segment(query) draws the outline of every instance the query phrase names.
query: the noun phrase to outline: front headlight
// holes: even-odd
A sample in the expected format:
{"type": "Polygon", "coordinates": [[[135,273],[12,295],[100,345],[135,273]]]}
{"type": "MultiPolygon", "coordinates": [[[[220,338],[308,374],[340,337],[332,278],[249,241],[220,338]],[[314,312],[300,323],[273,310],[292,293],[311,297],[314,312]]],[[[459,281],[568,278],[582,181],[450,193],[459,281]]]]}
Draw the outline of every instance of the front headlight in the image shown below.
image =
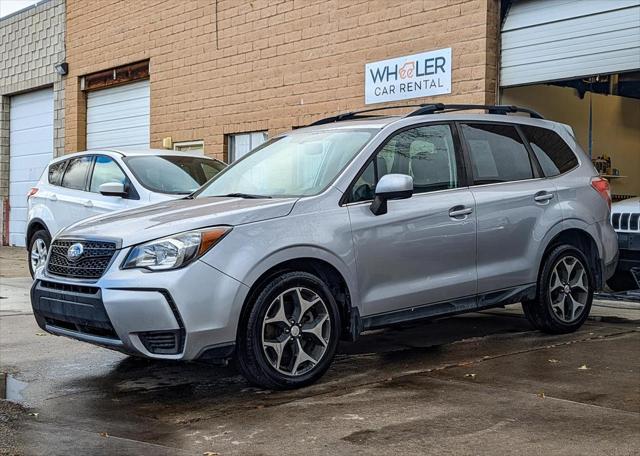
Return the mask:
{"type": "Polygon", "coordinates": [[[218,242],[230,231],[232,227],[215,227],[181,233],[152,241],[133,247],[123,264],[122,269],[142,268],[154,271],[162,271],[180,268],[200,257],[218,242]]]}

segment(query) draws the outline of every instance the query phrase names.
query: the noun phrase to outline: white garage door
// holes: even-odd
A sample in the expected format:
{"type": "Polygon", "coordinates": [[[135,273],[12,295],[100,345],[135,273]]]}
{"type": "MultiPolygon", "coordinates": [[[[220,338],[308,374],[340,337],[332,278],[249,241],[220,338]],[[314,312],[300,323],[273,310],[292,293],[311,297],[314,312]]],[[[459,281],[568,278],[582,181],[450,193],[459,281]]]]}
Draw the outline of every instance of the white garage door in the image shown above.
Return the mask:
{"type": "Polygon", "coordinates": [[[623,72],[640,68],[640,0],[523,0],[514,2],[507,12],[501,35],[501,87],[582,77],[591,75],[623,72]]]}
{"type": "Polygon", "coordinates": [[[9,224],[9,240],[11,245],[24,246],[27,216],[27,194],[30,188],[36,184],[43,171],[53,156],[53,89],[45,89],[11,97],[10,108],[10,176],[9,201],[10,205],[9,224]]]}
{"type": "Polygon", "coordinates": [[[87,96],[87,149],[97,149],[113,147],[149,147],[150,141],[150,89],[149,80],[145,80],[116,87],[89,92],[87,96]]]}

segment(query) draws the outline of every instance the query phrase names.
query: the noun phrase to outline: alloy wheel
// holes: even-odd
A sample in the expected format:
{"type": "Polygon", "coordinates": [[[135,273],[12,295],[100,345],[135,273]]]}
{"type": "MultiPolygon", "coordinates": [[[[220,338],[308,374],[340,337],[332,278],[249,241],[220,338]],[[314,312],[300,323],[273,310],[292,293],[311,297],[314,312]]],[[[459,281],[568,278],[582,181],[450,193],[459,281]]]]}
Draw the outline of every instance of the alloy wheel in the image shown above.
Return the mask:
{"type": "Polygon", "coordinates": [[[553,310],[556,316],[562,321],[566,323],[571,323],[579,319],[583,312],[588,301],[589,293],[589,280],[587,272],[582,262],[574,256],[565,256],[558,261],[551,272],[549,290],[549,298],[553,310]]]}
{"type": "Polygon", "coordinates": [[[41,238],[37,238],[31,247],[30,258],[33,273],[39,268],[45,265],[47,258],[47,249],[45,241],[41,238]]]}
{"type": "Polygon", "coordinates": [[[279,372],[288,376],[300,376],[312,370],[321,360],[327,350],[331,333],[331,323],[327,306],[319,295],[308,288],[300,287],[288,289],[275,298],[269,306],[263,320],[262,329],[262,344],[264,353],[271,366],[279,372]]]}

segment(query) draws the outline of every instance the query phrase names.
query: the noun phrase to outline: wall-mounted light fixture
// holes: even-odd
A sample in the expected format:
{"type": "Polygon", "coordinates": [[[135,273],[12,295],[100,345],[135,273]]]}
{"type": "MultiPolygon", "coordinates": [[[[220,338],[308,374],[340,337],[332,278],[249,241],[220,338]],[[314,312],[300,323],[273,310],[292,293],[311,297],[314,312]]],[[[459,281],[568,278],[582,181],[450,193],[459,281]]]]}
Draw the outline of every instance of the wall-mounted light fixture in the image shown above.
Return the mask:
{"type": "Polygon", "coordinates": [[[55,70],[59,75],[64,76],[68,74],[68,64],[67,62],[63,62],[54,65],[55,70]]]}

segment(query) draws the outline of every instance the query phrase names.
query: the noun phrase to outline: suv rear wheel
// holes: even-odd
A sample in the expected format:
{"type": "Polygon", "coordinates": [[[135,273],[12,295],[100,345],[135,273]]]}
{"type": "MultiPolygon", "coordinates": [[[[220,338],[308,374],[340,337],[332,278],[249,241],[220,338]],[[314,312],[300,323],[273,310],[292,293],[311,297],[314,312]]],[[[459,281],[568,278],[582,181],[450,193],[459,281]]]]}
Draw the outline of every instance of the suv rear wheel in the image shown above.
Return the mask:
{"type": "Polygon", "coordinates": [[[275,277],[269,281],[256,298],[247,320],[245,330],[238,338],[238,363],[241,371],[250,382],[271,389],[290,389],[305,386],[315,381],[323,375],[329,367],[337,347],[341,328],[340,315],[336,302],[327,285],[316,276],[305,272],[286,272],[275,277]]]}
{"type": "Polygon", "coordinates": [[[577,331],[587,318],[592,304],[595,281],[587,259],[583,253],[573,246],[564,244],[556,247],[550,252],[545,261],[537,285],[537,295],[534,301],[523,301],[523,309],[526,316],[534,327],[545,332],[554,334],[567,333],[577,331]]]}
{"type": "Polygon", "coordinates": [[[33,279],[36,270],[46,264],[48,250],[51,243],[51,237],[47,231],[42,229],[35,232],[31,237],[29,241],[29,267],[30,273],[33,279]]]}

